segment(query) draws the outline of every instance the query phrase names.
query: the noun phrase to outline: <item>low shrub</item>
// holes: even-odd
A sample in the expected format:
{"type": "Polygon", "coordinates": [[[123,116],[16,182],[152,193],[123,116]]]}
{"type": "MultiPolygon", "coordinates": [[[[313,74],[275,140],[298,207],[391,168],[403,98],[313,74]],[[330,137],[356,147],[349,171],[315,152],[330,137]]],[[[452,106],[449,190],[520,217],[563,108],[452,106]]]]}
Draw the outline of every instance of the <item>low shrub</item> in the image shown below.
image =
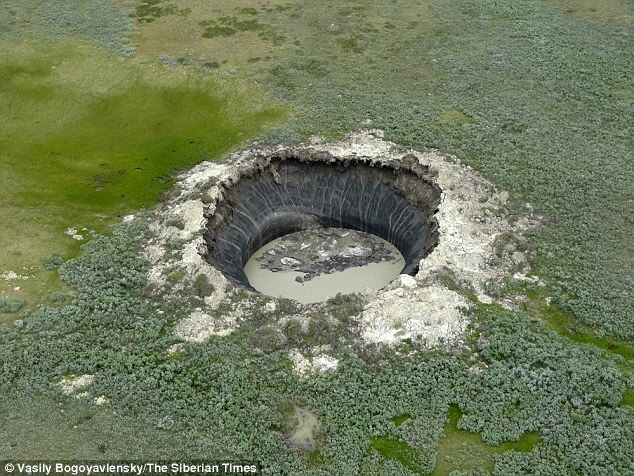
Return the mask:
{"type": "Polygon", "coordinates": [[[8,297],[0,296],[0,313],[14,313],[19,311],[23,307],[24,301],[18,298],[12,297],[8,297]]]}

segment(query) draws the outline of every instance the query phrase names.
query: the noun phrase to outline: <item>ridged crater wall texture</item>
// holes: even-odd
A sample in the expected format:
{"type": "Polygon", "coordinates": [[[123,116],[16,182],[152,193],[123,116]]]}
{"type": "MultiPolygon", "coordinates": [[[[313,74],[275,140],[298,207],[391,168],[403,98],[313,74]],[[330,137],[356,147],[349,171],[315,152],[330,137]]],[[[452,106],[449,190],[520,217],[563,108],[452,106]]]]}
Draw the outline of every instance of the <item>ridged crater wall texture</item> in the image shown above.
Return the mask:
{"type": "Polygon", "coordinates": [[[258,160],[235,181],[220,184],[223,191],[208,222],[205,238],[208,249],[207,260],[218,269],[232,282],[252,289],[244,272],[244,265],[253,253],[268,242],[295,231],[326,227],[347,228],[374,234],[394,244],[405,258],[406,263],[402,273],[413,275],[417,273],[421,259],[431,252],[438,242],[436,215],[442,191],[434,182],[428,167],[421,165],[415,157],[405,156],[399,163],[359,158],[336,158],[326,153],[302,152],[296,150],[287,154],[283,152],[258,160]]]}

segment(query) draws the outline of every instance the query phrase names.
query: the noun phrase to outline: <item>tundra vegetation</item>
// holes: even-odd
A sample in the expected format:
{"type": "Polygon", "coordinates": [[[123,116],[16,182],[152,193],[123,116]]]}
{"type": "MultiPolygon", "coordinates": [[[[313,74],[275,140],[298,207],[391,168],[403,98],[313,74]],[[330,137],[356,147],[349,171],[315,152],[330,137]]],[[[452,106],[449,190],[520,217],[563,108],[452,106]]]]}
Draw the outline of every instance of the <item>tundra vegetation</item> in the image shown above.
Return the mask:
{"type": "Polygon", "coordinates": [[[109,459],[164,458],[258,460],[269,474],[357,475],[468,474],[631,474],[634,463],[634,376],[634,331],[632,103],[634,99],[632,41],[634,7],[627,1],[545,0],[533,2],[475,0],[255,2],[69,0],[64,2],[9,0],[0,12],[0,277],[0,458],[109,459]],[[396,347],[361,347],[343,327],[363,308],[361,297],[338,297],[310,316],[306,329],[290,320],[282,330],[270,327],[271,314],[292,316],[298,311],[292,302],[278,302],[274,311],[265,300],[234,292],[232,307],[249,300],[253,321],[231,334],[183,344],[174,333],[175,324],[216,291],[205,278],[196,279],[189,294],[169,301],[153,294],[145,282],[148,265],[141,256],[151,210],[115,227],[117,217],[155,204],[171,183],[172,172],[204,160],[219,160],[229,151],[250,141],[295,143],[315,133],[333,137],[364,127],[381,127],[389,140],[411,147],[435,147],[459,157],[510,194],[509,213],[515,217],[531,211],[545,218],[521,245],[541,283],[495,282],[497,296],[523,296],[519,311],[474,301],[470,334],[463,347],[423,351],[415,340],[396,347]],[[293,371],[287,352],[307,341],[322,345],[332,340],[339,368],[300,379],[293,371]],[[298,411],[314,423],[307,443],[295,444],[298,411]]]}

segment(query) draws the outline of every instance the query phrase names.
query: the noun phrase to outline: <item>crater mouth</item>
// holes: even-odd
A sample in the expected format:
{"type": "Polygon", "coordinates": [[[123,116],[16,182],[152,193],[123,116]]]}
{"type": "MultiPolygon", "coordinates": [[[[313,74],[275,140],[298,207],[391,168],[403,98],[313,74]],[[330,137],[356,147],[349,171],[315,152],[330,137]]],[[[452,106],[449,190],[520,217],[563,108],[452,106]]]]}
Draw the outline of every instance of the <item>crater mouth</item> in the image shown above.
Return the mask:
{"type": "MultiPolygon", "coordinates": [[[[460,345],[464,341],[470,320],[464,311],[475,306],[475,299],[485,304],[496,303],[505,307],[516,305],[506,298],[500,301],[495,284],[506,278],[521,282],[534,279],[526,275],[531,269],[517,246],[526,230],[538,225],[538,217],[531,215],[509,218],[507,196],[456,157],[431,149],[416,151],[385,140],[380,130],[355,132],[335,143],[316,136],[307,144],[250,148],[234,152],[225,163],[205,162],[176,176],[177,186],[150,223],[151,238],[143,254],[152,265],[148,273],[148,292],[176,302],[195,303],[197,308],[179,322],[175,332],[183,340],[201,342],[213,335],[224,336],[244,326],[256,326],[275,342],[291,320],[303,327],[316,311],[334,325],[342,309],[351,319],[342,329],[340,343],[347,346],[350,338],[357,337],[366,344],[391,344],[418,338],[425,347],[460,345]],[[266,262],[274,267],[301,271],[306,286],[329,275],[345,274],[339,269],[347,262],[354,262],[353,271],[362,270],[363,279],[372,272],[372,266],[392,263],[388,243],[353,237],[365,230],[397,247],[404,262],[395,267],[402,273],[378,289],[363,290],[363,295],[308,307],[288,306],[275,300],[266,303],[258,294],[239,291],[254,288],[245,274],[245,263],[252,257],[260,267],[256,252],[262,244],[278,247],[272,240],[288,241],[288,234],[297,231],[304,236],[266,262]],[[324,233],[333,233],[341,254],[327,263],[314,261],[307,271],[302,266],[311,260],[298,256],[300,264],[281,258],[294,257],[294,251],[312,242],[312,251],[320,251],[324,233]],[[256,322],[248,319],[249,310],[266,312],[267,320],[256,322]],[[369,248],[372,262],[362,265],[355,259],[368,255],[369,248]],[[306,235],[316,236],[320,239],[312,241],[306,235]]],[[[291,356],[301,367],[310,364],[291,356]]],[[[279,280],[279,272],[270,279],[279,280]]]]}
{"type": "Polygon", "coordinates": [[[322,151],[293,149],[258,158],[238,176],[219,184],[220,193],[208,219],[204,237],[208,250],[205,258],[232,283],[255,291],[245,272],[245,266],[255,252],[275,239],[300,231],[329,228],[354,230],[374,235],[394,245],[405,260],[401,274],[416,275],[421,262],[438,244],[438,226],[435,215],[440,204],[441,192],[427,166],[421,165],[415,156],[407,155],[398,161],[383,162],[379,159],[354,156],[341,158],[322,151]]]}

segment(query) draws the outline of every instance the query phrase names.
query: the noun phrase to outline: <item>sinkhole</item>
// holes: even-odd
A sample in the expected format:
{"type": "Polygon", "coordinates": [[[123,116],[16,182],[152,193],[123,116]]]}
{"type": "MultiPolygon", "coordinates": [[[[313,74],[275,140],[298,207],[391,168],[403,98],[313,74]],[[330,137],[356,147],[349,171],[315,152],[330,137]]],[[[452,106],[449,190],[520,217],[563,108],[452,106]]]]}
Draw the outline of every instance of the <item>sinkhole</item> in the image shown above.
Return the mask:
{"type": "Polygon", "coordinates": [[[294,150],[256,159],[250,168],[242,169],[240,175],[219,184],[220,194],[208,218],[205,239],[208,250],[205,258],[234,284],[269,295],[290,298],[305,303],[319,302],[337,294],[381,289],[400,274],[416,275],[421,261],[434,249],[438,241],[436,214],[440,202],[441,192],[427,166],[421,165],[413,154],[396,161],[384,161],[356,156],[342,158],[323,152],[294,150]]]}

